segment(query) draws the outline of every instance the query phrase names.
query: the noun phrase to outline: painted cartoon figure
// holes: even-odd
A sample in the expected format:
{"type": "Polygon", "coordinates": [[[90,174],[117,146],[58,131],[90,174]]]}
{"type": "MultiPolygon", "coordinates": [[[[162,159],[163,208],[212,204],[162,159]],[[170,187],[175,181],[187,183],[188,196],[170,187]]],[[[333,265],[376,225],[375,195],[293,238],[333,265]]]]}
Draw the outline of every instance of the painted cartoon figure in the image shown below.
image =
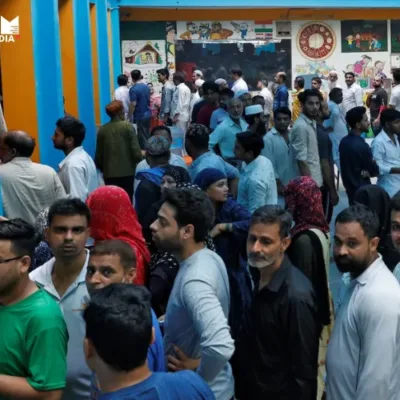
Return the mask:
{"type": "Polygon", "coordinates": [[[211,26],[211,30],[210,39],[213,40],[225,40],[229,38],[229,37],[233,35],[233,31],[223,28],[221,22],[212,22],[211,26]]]}
{"type": "Polygon", "coordinates": [[[375,36],[373,36],[371,42],[371,47],[373,51],[381,51],[382,46],[381,44],[375,36]]]}
{"type": "Polygon", "coordinates": [[[353,46],[353,43],[354,39],[355,39],[353,35],[349,35],[345,38],[346,42],[347,40],[348,46],[351,50],[353,46]]]}
{"type": "Polygon", "coordinates": [[[180,38],[186,40],[192,40],[192,37],[193,35],[198,33],[198,28],[196,24],[192,22],[187,22],[186,25],[187,31],[180,35],[180,38]]]}
{"type": "Polygon", "coordinates": [[[356,48],[361,49],[361,37],[359,33],[357,33],[355,37],[356,47],[356,48]]]}
{"type": "Polygon", "coordinates": [[[210,35],[210,28],[208,23],[200,23],[199,28],[199,32],[198,30],[199,35],[199,39],[209,39],[210,35]]]}
{"type": "Polygon", "coordinates": [[[374,65],[375,67],[375,74],[376,76],[380,76],[382,79],[386,79],[387,77],[387,76],[384,72],[385,62],[377,60],[374,65]]]}
{"type": "Polygon", "coordinates": [[[241,36],[241,39],[245,39],[247,35],[248,31],[248,23],[244,22],[238,23],[232,21],[231,23],[237,32],[240,32],[241,36]]]}

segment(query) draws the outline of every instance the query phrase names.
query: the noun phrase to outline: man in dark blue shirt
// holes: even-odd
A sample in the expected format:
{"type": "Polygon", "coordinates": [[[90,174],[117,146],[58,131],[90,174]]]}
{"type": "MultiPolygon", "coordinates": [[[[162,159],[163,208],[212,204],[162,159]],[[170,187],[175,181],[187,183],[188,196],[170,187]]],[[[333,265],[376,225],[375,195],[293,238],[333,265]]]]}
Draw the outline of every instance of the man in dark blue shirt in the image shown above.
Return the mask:
{"type": "Polygon", "coordinates": [[[341,140],[339,147],[341,171],[342,180],[347,193],[350,206],[354,201],[354,195],[359,188],[365,185],[371,184],[370,177],[377,176],[379,172],[378,167],[373,159],[372,152],[369,146],[361,136],[362,132],[368,132],[369,127],[369,123],[365,107],[354,107],[346,113],[346,120],[351,129],[350,133],[341,140]]]}
{"type": "Polygon", "coordinates": [[[129,91],[130,105],[128,117],[128,120],[136,123],[137,125],[139,145],[142,150],[145,150],[147,142],[150,136],[151,115],[150,102],[150,91],[147,85],[141,82],[142,76],[140,70],[132,70],[131,75],[133,85],[129,91]]]}
{"type": "Polygon", "coordinates": [[[275,112],[278,108],[283,107],[288,107],[289,100],[289,96],[288,89],[286,85],[287,81],[287,77],[285,72],[278,72],[275,77],[275,81],[278,85],[274,98],[273,107],[273,111],[275,112]]]}

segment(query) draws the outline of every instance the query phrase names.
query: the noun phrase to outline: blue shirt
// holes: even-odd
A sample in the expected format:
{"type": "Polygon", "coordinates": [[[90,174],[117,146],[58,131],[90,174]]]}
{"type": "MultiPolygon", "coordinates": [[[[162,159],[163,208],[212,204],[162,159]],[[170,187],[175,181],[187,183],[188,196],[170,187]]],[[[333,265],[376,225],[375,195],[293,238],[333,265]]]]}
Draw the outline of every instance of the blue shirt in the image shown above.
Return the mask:
{"type": "Polygon", "coordinates": [[[215,400],[213,393],[204,381],[193,371],[181,371],[174,373],[154,373],[147,379],[139,383],[129,387],[121,389],[111,393],[105,393],[100,396],[100,400],[123,400],[121,399],[149,400],[215,400]]]}
{"type": "Polygon", "coordinates": [[[283,107],[288,107],[288,103],[289,95],[288,90],[286,85],[282,84],[278,86],[274,99],[273,106],[273,111],[275,112],[278,108],[283,107]]]}
{"type": "Polygon", "coordinates": [[[244,166],[240,174],[239,180],[237,201],[252,213],[260,207],[269,204],[277,204],[277,188],[274,170],[271,161],[261,155],[252,162],[244,166]]]}
{"type": "Polygon", "coordinates": [[[208,168],[212,168],[217,169],[225,173],[228,179],[234,179],[239,177],[239,171],[234,167],[225,161],[219,156],[209,151],[200,156],[195,160],[192,163],[188,170],[192,181],[194,181],[197,175],[203,170],[208,168]]]}
{"type": "Polygon", "coordinates": [[[136,102],[136,106],[134,112],[134,117],[135,121],[140,121],[151,117],[151,112],[149,104],[150,104],[150,92],[148,86],[143,83],[139,82],[130,88],[129,92],[130,102],[136,102]]]}
{"type": "Polygon", "coordinates": [[[210,126],[211,130],[213,130],[223,121],[228,117],[229,117],[229,113],[223,108],[219,108],[214,111],[213,111],[210,122],[210,126]]]}
{"type": "Polygon", "coordinates": [[[372,144],[372,152],[375,160],[379,168],[379,175],[377,183],[380,186],[392,197],[400,190],[400,174],[391,174],[390,172],[392,168],[400,168],[400,145],[396,134],[394,137],[395,143],[391,140],[383,129],[378,136],[374,140],[372,144]]]}
{"type": "Polygon", "coordinates": [[[215,130],[211,133],[209,141],[209,149],[213,150],[216,145],[218,145],[221,152],[223,158],[234,158],[234,148],[236,140],[236,134],[246,131],[249,125],[242,119],[239,120],[240,126],[236,123],[228,116],[224,121],[219,124],[215,130]]]}

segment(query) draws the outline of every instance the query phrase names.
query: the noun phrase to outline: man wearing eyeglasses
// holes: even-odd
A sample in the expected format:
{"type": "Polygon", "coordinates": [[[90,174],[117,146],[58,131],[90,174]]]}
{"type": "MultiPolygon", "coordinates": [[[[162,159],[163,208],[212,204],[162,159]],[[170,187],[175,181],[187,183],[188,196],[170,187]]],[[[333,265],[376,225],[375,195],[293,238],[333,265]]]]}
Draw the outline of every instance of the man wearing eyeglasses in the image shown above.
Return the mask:
{"type": "Polygon", "coordinates": [[[27,399],[60,400],[65,386],[67,345],[68,337],[66,325],[60,309],[56,302],[43,290],[30,280],[28,273],[36,243],[34,228],[20,218],[11,220],[0,220],[0,400],[11,399],[27,399]]]}

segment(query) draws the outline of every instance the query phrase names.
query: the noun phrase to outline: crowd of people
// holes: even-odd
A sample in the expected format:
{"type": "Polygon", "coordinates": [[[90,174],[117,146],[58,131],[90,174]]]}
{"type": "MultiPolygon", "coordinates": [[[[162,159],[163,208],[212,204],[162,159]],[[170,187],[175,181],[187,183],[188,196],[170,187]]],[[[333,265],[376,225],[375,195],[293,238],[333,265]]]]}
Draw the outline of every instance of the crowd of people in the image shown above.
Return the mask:
{"type": "Polygon", "coordinates": [[[130,88],[127,76],[120,75],[113,100],[105,109],[111,120],[99,128],[94,159],[84,149],[85,125],[68,113],[54,124],[53,146],[66,154],[58,170],[31,161],[36,142],[24,131],[6,131],[0,138],[1,221],[0,238],[0,399],[85,400],[89,399],[320,400],[386,400],[398,398],[400,391],[400,162],[400,70],[393,70],[394,87],[389,101],[379,76],[365,108],[353,73],[345,73],[346,89],[340,88],[336,71],[329,73],[329,93],[323,92],[321,78],[315,77],[309,90],[302,76],[294,78],[295,93],[290,106],[286,73],[277,72],[273,88],[264,78],[258,82],[259,94],[250,93],[240,68],[231,69],[231,80],[202,81],[202,70],[195,70],[189,83],[183,73],[175,73],[170,81],[168,69],[157,70],[163,91],[157,99],[151,84],[144,83],[139,70],[132,71],[130,88]],[[338,295],[333,297],[328,283],[332,243],[334,260],[343,277],[338,295]],[[333,233],[328,226],[339,200],[337,176],[341,176],[350,205],[336,216],[333,233]],[[174,128],[183,132],[183,154],[171,152],[174,128]],[[372,123],[375,135],[371,148],[364,138],[372,123]]]}

